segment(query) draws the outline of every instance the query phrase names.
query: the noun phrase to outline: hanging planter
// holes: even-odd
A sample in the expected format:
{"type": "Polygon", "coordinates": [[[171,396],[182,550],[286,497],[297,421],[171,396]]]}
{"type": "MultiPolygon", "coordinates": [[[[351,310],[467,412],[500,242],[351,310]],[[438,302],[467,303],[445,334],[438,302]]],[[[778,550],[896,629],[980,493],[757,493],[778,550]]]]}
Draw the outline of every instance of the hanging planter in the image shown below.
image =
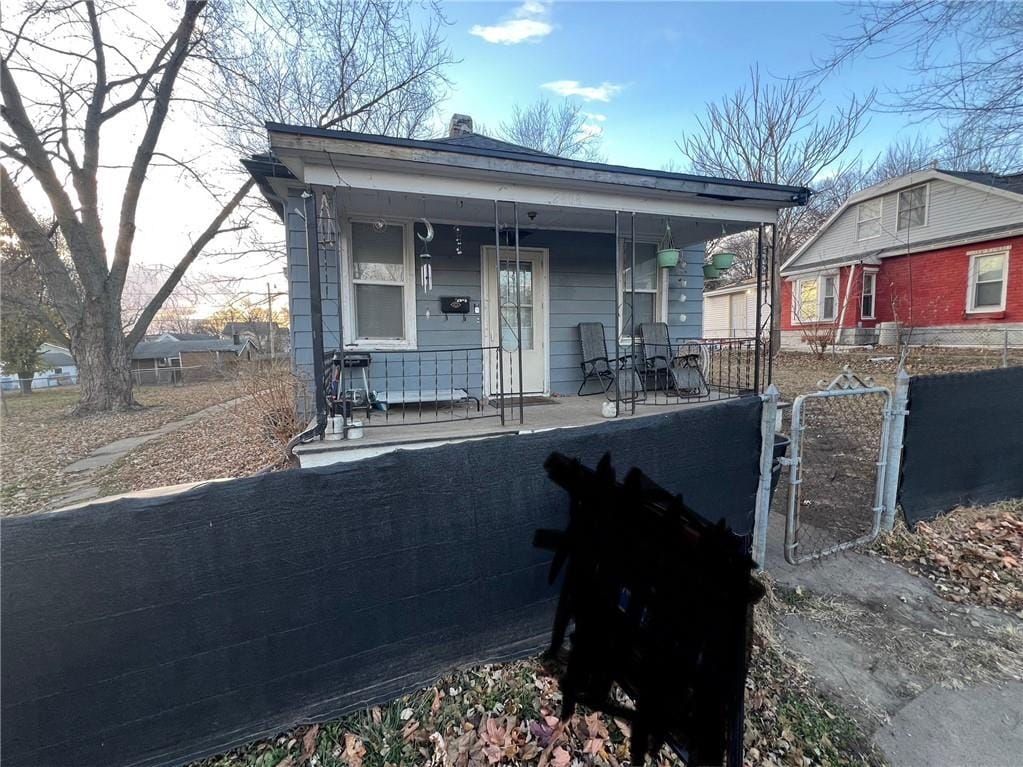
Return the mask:
{"type": "Polygon", "coordinates": [[[674,268],[679,264],[680,258],[680,252],[673,239],[670,228],[670,225],[666,220],[665,225],[665,232],[658,246],[658,250],[656,256],[658,268],[674,268]]]}
{"type": "Polygon", "coordinates": [[[720,274],[720,270],[716,268],[713,264],[705,264],[703,267],[703,274],[705,279],[717,279],[720,274]]]}
{"type": "Polygon", "coordinates": [[[713,266],[719,270],[725,270],[729,268],[733,265],[735,258],[735,254],[730,252],[715,253],[712,257],[713,266]]]}

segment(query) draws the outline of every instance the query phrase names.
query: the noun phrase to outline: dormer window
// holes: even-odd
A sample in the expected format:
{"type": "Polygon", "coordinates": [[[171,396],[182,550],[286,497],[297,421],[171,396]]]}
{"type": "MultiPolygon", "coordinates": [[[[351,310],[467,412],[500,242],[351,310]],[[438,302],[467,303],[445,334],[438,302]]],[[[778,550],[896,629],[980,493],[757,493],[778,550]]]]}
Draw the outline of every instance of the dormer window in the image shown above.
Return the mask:
{"type": "Polygon", "coordinates": [[[865,201],[857,205],[857,239],[862,240],[876,237],[881,234],[882,199],[881,197],[865,201]]]}
{"type": "Polygon", "coordinates": [[[927,183],[917,186],[902,190],[898,196],[897,221],[897,230],[901,232],[918,227],[925,226],[927,222],[927,211],[929,192],[927,183]]]}

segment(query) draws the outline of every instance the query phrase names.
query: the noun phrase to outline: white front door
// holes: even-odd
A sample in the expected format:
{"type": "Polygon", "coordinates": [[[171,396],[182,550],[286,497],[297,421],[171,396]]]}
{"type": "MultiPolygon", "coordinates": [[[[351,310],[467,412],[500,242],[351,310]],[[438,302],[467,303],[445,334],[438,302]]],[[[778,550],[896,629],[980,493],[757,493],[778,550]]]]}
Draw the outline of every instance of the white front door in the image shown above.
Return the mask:
{"type": "Polygon", "coordinates": [[[519,248],[518,313],[516,309],[515,247],[500,248],[501,263],[498,269],[496,248],[483,247],[485,321],[484,344],[489,347],[500,347],[500,361],[497,352],[490,353],[488,372],[489,394],[496,395],[501,391],[499,379],[504,378],[504,394],[518,393],[520,380],[519,325],[521,320],[521,380],[523,393],[544,394],[548,392],[547,368],[548,302],[547,264],[548,252],[544,249],[519,248]]]}

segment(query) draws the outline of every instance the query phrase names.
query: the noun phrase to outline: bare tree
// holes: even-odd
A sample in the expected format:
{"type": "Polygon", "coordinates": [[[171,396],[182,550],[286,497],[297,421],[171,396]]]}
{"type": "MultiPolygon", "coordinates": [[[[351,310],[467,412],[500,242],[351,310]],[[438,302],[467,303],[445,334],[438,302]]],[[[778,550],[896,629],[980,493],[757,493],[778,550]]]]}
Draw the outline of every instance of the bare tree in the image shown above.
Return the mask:
{"type": "Polygon", "coordinates": [[[510,142],[549,154],[569,158],[594,161],[599,158],[601,145],[599,127],[580,106],[566,99],[560,105],[555,105],[545,98],[541,98],[529,106],[514,105],[510,120],[501,124],[498,133],[499,137],[510,142]]]}
{"type": "Polygon", "coordinates": [[[219,211],[183,254],[162,286],[144,308],[132,329],[125,334],[121,325],[121,297],[133,251],[138,207],[175,94],[191,62],[205,53],[210,30],[204,15],[205,1],[184,3],[174,24],[163,29],[126,6],[75,2],[32,4],[2,28],[7,50],[0,64],[0,87],[4,99],[2,153],[6,161],[0,168],[2,212],[32,256],[54,306],[63,321],[80,374],[81,390],[77,413],[133,407],[130,353],[160,306],[207,244],[231,227],[227,221],[253,184],[248,179],[223,201],[219,211]],[[118,226],[110,248],[101,223],[100,174],[102,137],[120,119],[140,121],[142,127],[121,193],[118,226]],[[33,214],[28,201],[39,190],[44,197],[68,248],[69,261],[62,261],[52,240],[33,214]]]}
{"type": "Polygon", "coordinates": [[[698,129],[676,143],[693,173],[777,184],[812,187],[815,193],[808,206],[780,211],[778,225],[778,254],[782,261],[793,253],[840,201],[836,199],[848,183],[849,175],[857,169],[857,158],[848,158],[849,147],[866,126],[865,117],[873,95],[861,100],[855,98],[826,118],[821,115],[823,102],[818,90],[796,81],[764,82],[757,68],[752,68],[749,83],[718,102],[708,104],[704,115],[698,118],[698,129]]]}
{"type": "Polygon", "coordinates": [[[236,30],[235,34],[219,38],[215,55],[219,76],[214,79],[216,118],[234,148],[261,152],[267,143],[263,122],[269,121],[414,138],[429,135],[435,110],[447,91],[446,67],[455,62],[442,35],[447,23],[438,3],[413,3],[406,0],[362,0],[353,3],[334,0],[251,0],[222,8],[223,24],[236,30]]]}
{"type": "Polygon", "coordinates": [[[238,173],[236,186],[225,192],[187,158],[173,156],[157,148],[171,109],[216,134],[222,145],[256,151],[265,148],[264,120],[296,121],[319,126],[411,135],[427,130],[424,120],[440,99],[444,65],[451,60],[439,38],[443,19],[437,10],[424,28],[414,24],[411,3],[368,0],[359,3],[288,0],[257,0],[209,5],[203,0],[182,3],[171,23],[162,24],[154,5],[55,1],[34,3],[4,21],[5,54],[2,61],[3,122],[2,211],[35,261],[66,330],[80,372],[81,392],[77,413],[133,407],[130,353],[192,264],[217,236],[246,230],[257,209],[243,204],[254,182],[238,173]],[[192,240],[128,330],[122,327],[122,300],[135,239],[137,215],[147,179],[160,167],[174,168],[215,198],[218,211],[192,240]],[[104,235],[100,210],[114,201],[100,199],[101,146],[109,152],[109,126],[123,123],[140,128],[129,165],[110,169],[126,174],[120,194],[118,223],[112,246],[104,235]],[[30,208],[37,196],[45,200],[68,247],[69,259],[64,262],[30,208]]]}
{"type": "Polygon", "coordinates": [[[945,2],[937,0],[905,0],[899,3],[871,2],[856,6],[861,20],[856,33],[835,38],[836,50],[810,74],[814,78],[838,69],[864,55],[876,56],[908,51],[912,54],[913,84],[890,93],[877,103],[880,109],[901,113],[910,112],[920,119],[940,119],[955,128],[946,138],[958,157],[978,155],[1011,162],[1017,169],[1023,162],[1023,4],[1016,2],[945,2]]]}

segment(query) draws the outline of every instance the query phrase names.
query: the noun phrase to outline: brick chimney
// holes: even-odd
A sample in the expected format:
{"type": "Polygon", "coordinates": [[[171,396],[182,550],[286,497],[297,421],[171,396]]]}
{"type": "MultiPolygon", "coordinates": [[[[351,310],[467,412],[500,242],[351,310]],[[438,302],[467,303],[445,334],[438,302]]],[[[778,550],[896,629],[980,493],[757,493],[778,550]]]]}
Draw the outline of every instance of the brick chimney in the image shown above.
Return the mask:
{"type": "Polygon", "coordinates": [[[456,113],[452,115],[449,125],[449,137],[455,137],[473,134],[473,121],[471,116],[456,113]]]}

